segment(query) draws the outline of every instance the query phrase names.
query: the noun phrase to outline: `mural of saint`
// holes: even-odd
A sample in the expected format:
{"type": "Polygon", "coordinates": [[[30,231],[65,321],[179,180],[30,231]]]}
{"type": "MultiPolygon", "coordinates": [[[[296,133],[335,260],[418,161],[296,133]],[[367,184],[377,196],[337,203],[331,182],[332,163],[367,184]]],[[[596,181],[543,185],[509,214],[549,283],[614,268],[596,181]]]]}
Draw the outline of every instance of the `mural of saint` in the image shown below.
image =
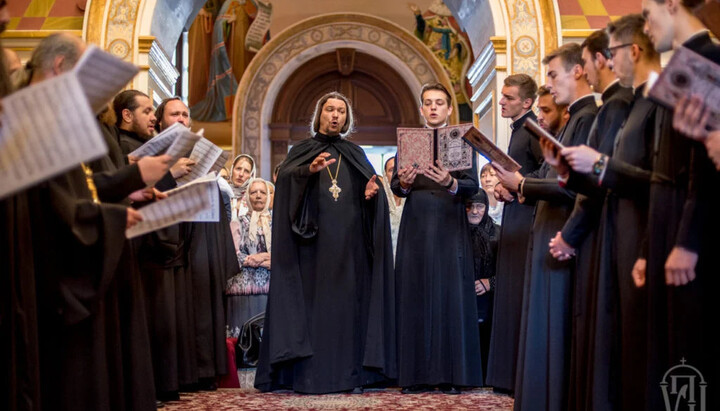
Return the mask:
{"type": "Polygon", "coordinates": [[[466,78],[467,70],[474,59],[468,36],[460,27],[449,9],[442,0],[434,0],[426,12],[422,12],[416,4],[408,2],[408,6],[414,14],[416,19],[416,26],[415,35],[428,46],[441,63],[450,78],[458,104],[460,121],[472,121],[472,112],[469,95],[473,92],[466,78]]]}

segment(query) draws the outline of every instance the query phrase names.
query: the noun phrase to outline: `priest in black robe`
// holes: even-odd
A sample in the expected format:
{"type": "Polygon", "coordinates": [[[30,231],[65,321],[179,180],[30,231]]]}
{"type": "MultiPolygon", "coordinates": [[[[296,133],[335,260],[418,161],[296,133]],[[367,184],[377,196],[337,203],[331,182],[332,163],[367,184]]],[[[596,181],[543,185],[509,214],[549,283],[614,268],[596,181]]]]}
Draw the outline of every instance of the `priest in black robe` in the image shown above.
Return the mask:
{"type": "MultiPolygon", "coordinates": [[[[193,311],[195,334],[195,347],[198,381],[195,388],[203,390],[213,390],[217,388],[216,378],[227,373],[228,368],[226,350],[226,329],[224,295],[224,288],[227,280],[240,271],[234,249],[229,219],[226,213],[220,212],[219,222],[195,222],[185,223],[185,238],[188,268],[191,272],[193,300],[193,311]]],[[[189,128],[191,121],[188,108],[178,96],[163,100],[156,110],[156,128],[159,133],[178,122],[189,128]]],[[[185,162],[191,168],[192,162],[185,162]]]]}
{"type": "MultiPolygon", "coordinates": [[[[502,221],[498,242],[496,281],[492,328],[486,381],[486,385],[492,386],[498,390],[512,392],[514,388],[525,269],[525,258],[515,258],[526,253],[533,216],[534,206],[518,202],[517,195],[513,194],[504,204],[502,221]]],[[[537,88],[535,81],[529,76],[524,74],[516,74],[507,77],[504,81],[501,103],[503,117],[512,119],[511,127],[512,131],[507,154],[521,165],[520,173],[524,176],[537,170],[542,163],[542,152],[538,142],[523,125],[526,119],[538,120],[531,109],[534,101],[537,88]]]]}
{"type": "MultiPolygon", "coordinates": [[[[563,260],[575,255],[575,274],[573,290],[573,312],[568,407],[572,409],[585,409],[595,396],[601,407],[608,404],[610,384],[610,371],[611,339],[597,338],[589,332],[589,325],[594,314],[598,291],[605,296],[606,283],[599,284],[596,276],[598,260],[598,228],[606,191],[597,187],[596,174],[575,174],[564,162],[560,162],[558,172],[565,180],[566,186],[578,193],[573,210],[561,231],[554,238],[550,250],[554,257],[563,260]]],[[[612,154],[616,134],[626,119],[632,95],[632,89],[621,85],[610,67],[609,37],[604,29],[593,32],[582,44],[585,71],[589,84],[597,91],[601,91],[602,104],[594,121],[586,144],[606,155],[612,154]]]]}
{"type": "MultiPolygon", "coordinates": [[[[465,200],[478,192],[479,185],[475,159],[473,155],[472,168],[449,173],[440,164],[422,170],[402,168],[394,173],[391,185],[394,194],[406,198],[398,239],[396,263],[398,306],[398,383],[407,394],[421,392],[437,387],[449,394],[458,394],[461,387],[482,386],[482,373],[474,280],[473,252],[465,209],[465,200]]],[[[432,83],[424,86],[421,95],[421,112],[428,127],[437,128],[445,124],[452,110],[450,94],[440,83],[432,83]]]]}
{"type": "MultiPolygon", "coordinates": [[[[656,409],[664,405],[662,392],[651,389],[654,383],[661,380],[670,367],[681,364],[695,367],[707,381],[714,381],[720,375],[719,344],[711,329],[718,316],[716,291],[719,285],[716,242],[718,219],[716,210],[718,175],[708,158],[703,144],[688,138],[673,129],[672,117],[669,113],[656,124],[655,156],[652,171],[648,220],[647,262],[646,279],[648,289],[649,311],[648,353],[652,356],[649,360],[648,387],[648,408],[656,409]]],[[[702,2],[695,0],[686,0],[679,3],[649,1],[643,4],[643,14],[648,18],[647,31],[658,52],[665,52],[677,45],[685,47],[715,62],[720,62],[720,49],[711,39],[707,30],[690,10],[702,2]]],[[[708,409],[718,409],[719,397],[709,389],[707,401],[708,409]]]]}
{"type": "Polygon", "coordinates": [[[255,386],[262,391],[285,389],[314,394],[348,391],[361,392],[362,387],[396,378],[395,280],[393,274],[393,257],[387,204],[383,190],[378,190],[375,172],[361,148],[346,139],[353,126],[352,109],[347,99],[336,91],[323,96],[316,105],[311,139],[304,140],[293,147],[279,172],[274,203],[273,230],[272,276],[255,386]]]}
{"type": "MultiPolygon", "coordinates": [[[[567,395],[570,352],[572,309],[573,263],[566,261],[557,261],[550,255],[548,243],[562,227],[569,216],[575,201],[575,193],[560,186],[556,171],[546,162],[539,170],[523,178],[517,173],[509,173],[497,165],[499,179],[507,189],[517,191],[524,197],[524,202],[536,202],[535,215],[528,249],[518,359],[515,410],[531,409],[560,410],[567,408],[567,395]]],[[[580,45],[568,43],[545,56],[544,63],[548,65],[548,84],[557,104],[569,103],[570,118],[558,138],[565,146],[578,145],[586,142],[598,108],[584,74],[580,45]]]]}

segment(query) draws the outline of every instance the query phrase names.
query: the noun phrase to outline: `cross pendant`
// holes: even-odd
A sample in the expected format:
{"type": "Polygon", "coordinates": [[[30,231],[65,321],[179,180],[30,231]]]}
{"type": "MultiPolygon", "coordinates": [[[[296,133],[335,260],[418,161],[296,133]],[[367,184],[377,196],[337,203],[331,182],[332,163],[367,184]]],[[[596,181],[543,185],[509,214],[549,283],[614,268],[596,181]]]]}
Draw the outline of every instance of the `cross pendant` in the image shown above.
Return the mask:
{"type": "Polygon", "coordinates": [[[337,185],[337,181],[336,179],[332,179],[332,184],[329,190],[332,194],[335,202],[339,197],[339,193],[343,190],[337,185]]]}

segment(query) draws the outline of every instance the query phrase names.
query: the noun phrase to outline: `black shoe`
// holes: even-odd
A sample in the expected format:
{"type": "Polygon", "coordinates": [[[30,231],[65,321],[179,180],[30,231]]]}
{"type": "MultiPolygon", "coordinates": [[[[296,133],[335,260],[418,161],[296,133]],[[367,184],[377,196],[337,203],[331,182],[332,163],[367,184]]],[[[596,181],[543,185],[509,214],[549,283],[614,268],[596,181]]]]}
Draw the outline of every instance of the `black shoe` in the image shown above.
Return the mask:
{"type": "Polygon", "coordinates": [[[444,394],[453,395],[457,395],[461,393],[459,389],[456,387],[452,385],[448,384],[443,384],[439,386],[439,388],[444,394]]]}
{"type": "Polygon", "coordinates": [[[365,393],[364,392],[364,390],[362,386],[358,386],[354,388],[350,393],[356,395],[365,393]]]}
{"type": "Polygon", "coordinates": [[[418,385],[414,385],[407,387],[402,388],[401,393],[404,394],[416,394],[423,393],[431,391],[431,388],[426,385],[420,384],[418,385]]]}
{"type": "Polygon", "coordinates": [[[218,388],[218,386],[215,379],[213,378],[202,378],[204,379],[200,379],[196,386],[199,391],[216,391],[218,388]]]}
{"type": "Polygon", "coordinates": [[[159,400],[156,400],[156,409],[164,408],[165,407],[165,403],[159,400]]]}
{"type": "Polygon", "coordinates": [[[170,392],[166,392],[158,393],[157,397],[157,401],[158,400],[162,402],[166,402],[179,401],[180,399],[179,393],[177,391],[174,391],[170,392]]]}

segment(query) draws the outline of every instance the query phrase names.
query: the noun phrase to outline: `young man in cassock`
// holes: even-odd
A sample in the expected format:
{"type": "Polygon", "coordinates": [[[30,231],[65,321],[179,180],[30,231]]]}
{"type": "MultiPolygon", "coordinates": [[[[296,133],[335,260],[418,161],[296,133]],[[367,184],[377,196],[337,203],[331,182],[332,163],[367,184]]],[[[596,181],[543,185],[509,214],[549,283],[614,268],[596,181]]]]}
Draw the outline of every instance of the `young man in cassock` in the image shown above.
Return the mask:
{"type": "MultiPolygon", "coordinates": [[[[502,189],[502,185],[498,184],[495,189],[507,196],[498,200],[505,202],[498,243],[495,298],[494,303],[494,319],[492,326],[486,384],[501,392],[514,392],[519,333],[525,272],[525,259],[515,257],[526,253],[528,243],[528,234],[531,228],[534,206],[518,202],[517,196],[502,189]]],[[[538,89],[534,80],[526,74],[515,74],[505,78],[500,103],[502,108],[501,115],[512,120],[511,127],[512,131],[507,154],[521,165],[520,174],[525,175],[538,169],[542,163],[542,152],[538,142],[523,125],[526,119],[538,120],[531,109],[538,89]]]]}
{"type": "MultiPolygon", "coordinates": [[[[186,224],[181,223],[145,235],[135,240],[146,289],[148,315],[157,398],[161,401],[178,400],[180,388],[189,389],[198,382],[193,303],[193,288],[191,274],[187,266],[187,253],[185,241],[186,224]]],[[[156,119],[152,102],[148,96],[138,90],[127,90],[118,94],[113,102],[120,145],[127,162],[129,154],[154,136],[156,119]]],[[[176,187],[175,178],[187,172],[187,165],[179,162],[155,185],[158,190],[165,191],[176,187]]]]}
{"type": "MultiPolygon", "coordinates": [[[[611,349],[610,340],[587,332],[594,321],[597,298],[606,301],[612,297],[607,291],[610,283],[599,282],[596,271],[599,241],[597,228],[600,220],[606,191],[599,187],[594,175],[578,174],[574,173],[553,149],[544,150],[547,160],[555,168],[566,187],[578,193],[573,211],[561,231],[556,234],[551,242],[550,253],[559,260],[567,260],[576,254],[573,294],[573,314],[570,371],[569,409],[584,409],[595,400],[595,406],[604,406],[608,404],[610,378],[609,374],[611,349]]],[[[626,119],[632,97],[632,89],[621,85],[610,68],[610,55],[608,49],[609,38],[605,30],[596,30],[582,43],[585,74],[593,90],[601,92],[602,104],[594,121],[586,144],[611,156],[617,132],[626,119]]]]}
{"type": "MultiPolygon", "coordinates": [[[[151,366],[142,355],[149,354],[146,328],[143,322],[144,308],[137,298],[130,302],[136,292],[142,293],[135,282],[138,277],[121,269],[123,256],[129,245],[124,236],[125,229],[141,219],[137,212],[125,206],[101,203],[88,166],[84,165],[30,189],[28,193],[33,227],[33,249],[43,251],[34,261],[38,294],[38,319],[41,387],[42,401],[45,406],[60,409],[153,409],[155,405],[151,366]]],[[[85,48],[81,40],[69,34],[55,34],[42,40],[31,56],[30,86],[69,71],[79,59],[85,48]]]]}
{"type": "MultiPolygon", "coordinates": [[[[223,300],[223,292],[227,280],[237,273],[239,269],[234,249],[229,220],[226,213],[221,209],[219,222],[197,222],[187,223],[185,233],[186,238],[188,267],[191,273],[194,311],[195,344],[198,372],[198,382],[196,388],[203,390],[213,390],[217,388],[216,378],[228,372],[225,337],[225,312],[223,300]]],[[[176,123],[180,123],[189,128],[191,123],[188,107],[177,97],[172,97],[162,101],[155,112],[157,132],[161,132],[176,123]]],[[[218,204],[223,204],[220,196],[218,204]]],[[[233,371],[236,365],[232,364],[233,371]]]]}
{"type": "Polygon", "coordinates": [[[396,378],[395,305],[395,285],[388,209],[384,191],[379,189],[374,170],[361,148],[346,139],[353,129],[353,112],[348,99],[340,93],[332,92],[323,96],[316,104],[311,130],[313,137],[294,145],[280,169],[277,181],[272,236],[275,251],[272,255],[272,277],[255,386],[262,391],[285,389],[314,394],[347,391],[361,392],[364,386],[396,378]]]}
{"type": "MultiPolygon", "coordinates": [[[[518,359],[515,410],[531,409],[559,410],[567,408],[567,397],[572,311],[573,263],[556,261],[549,253],[548,241],[561,229],[574,205],[575,193],[559,186],[557,172],[545,162],[540,169],[524,178],[518,173],[509,173],[497,164],[498,176],[506,189],[519,192],[523,201],[536,202],[535,215],[528,249],[518,359]]],[[[548,84],[557,104],[569,104],[570,119],[557,138],[565,145],[578,145],[586,142],[597,110],[596,104],[583,69],[582,48],[576,44],[567,44],[548,54],[543,61],[548,67],[548,84]]]]}
{"type": "MultiPolygon", "coordinates": [[[[401,168],[394,173],[391,185],[395,194],[406,199],[399,231],[396,264],[398,306],[398,385],[404,388],[403,393],[424,392],[438,387],[445,393],[458,395],[460,387],[475,387],[483,385],[474,283],[472,250],[464,200],[478,192],[479,184],[474,155],[471,169],[449,173],[438,163],[425,169],[401,168]]],[[[420,111],[428,127],[437,128],[446,125],[452,110],[450,93],[439,82],[423,86],[420,98],[420,111]]]]}
{"type": "MultiPolygon", "coordinates": [[[[594,167],[604,155],[587,146],[571,147],[562,152],[565,159],[573,168],[574,172],[593,176],[599,186],[607,190],[600,226],[595,269],[598,284],[605,284],[610,295],[597,299],[594,306],[588,306],[595,314],[589,321],[588,335],[595,335],[595,341],[590,342],[591,346],[602,346],[608,351],[617,350],[615,358],[607,358],[607,352],[600,352],[589,360],[595,369],[601,361],[603,366],[609,366],[610,395],[601,396],[602,392],[592,392],[593,403],[597,408],[604,401],[604,406],[619,409],[645,409],[645,393],[647,381],[647,357],[637,353],[646,353],[647,289],[644,285],[644,279],[630,276],[639,256],[644,258],[642,243],[646,228],[655,128],[658,117],[666,115],[665,110],[643,96],[650,71],[661,71],[660,58],[649,38],[644,33],[645,19],[637,14],[623,17],[607,25],[610,36],[609,49],[614,70],[622,86],[634,87],[634,97],[628,117],[616,135],[612,154],[607,157],[604,167],[594,167]]],[[[658,389],[657,385],[651,385],[651,389],[658,389]]]]}

